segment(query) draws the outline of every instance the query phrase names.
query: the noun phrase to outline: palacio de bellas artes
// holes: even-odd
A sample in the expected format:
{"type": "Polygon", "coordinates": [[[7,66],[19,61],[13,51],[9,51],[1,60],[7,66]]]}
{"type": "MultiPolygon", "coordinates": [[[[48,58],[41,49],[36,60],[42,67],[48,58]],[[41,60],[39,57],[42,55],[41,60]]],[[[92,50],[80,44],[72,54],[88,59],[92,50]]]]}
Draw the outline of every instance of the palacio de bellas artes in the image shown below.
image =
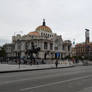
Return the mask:
{"type": "Polygon", "coordinates": [[[12,43],[6,44],[5,43],[4,47],[7,53],[7,57],[9,58],[13,57],[14,58],[20,57],[22,59],[26,58],[27,59],[32,59],[36,58],[34,59],[46,60],[50,60],[52,62],[53,59],[54,61],[57,57],[57,55],[59,59],[66,58],[64,57],[70,56],[71,52],[71,45],[72,45],[70,40],[63,40],[62,35],[63,34],[58,35],[55,33],[53,33],[52,29],[46,25],[46,21],[47,20],[43,19],[42,25],[38,26],[35,30],[36,31],[29,32],[29,33],[25,35],[17,34],[13,36],[12,37],[12,43]]]}

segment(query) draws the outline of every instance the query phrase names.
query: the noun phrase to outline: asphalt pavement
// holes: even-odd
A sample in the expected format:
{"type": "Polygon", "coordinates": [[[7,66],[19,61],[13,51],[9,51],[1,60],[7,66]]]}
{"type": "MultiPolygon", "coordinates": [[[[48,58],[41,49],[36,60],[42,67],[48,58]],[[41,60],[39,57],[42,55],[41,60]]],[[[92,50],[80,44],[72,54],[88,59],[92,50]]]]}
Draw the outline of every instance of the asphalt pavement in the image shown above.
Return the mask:
{"type": "Polygon", "coordinates": [[[92,66],[76,66],[78,67],[64,68],[59,69],[45,70],[34,71],[22,72],[6,73],[1,73],[0,76],[0,92],[92,92],[92,66]]]}

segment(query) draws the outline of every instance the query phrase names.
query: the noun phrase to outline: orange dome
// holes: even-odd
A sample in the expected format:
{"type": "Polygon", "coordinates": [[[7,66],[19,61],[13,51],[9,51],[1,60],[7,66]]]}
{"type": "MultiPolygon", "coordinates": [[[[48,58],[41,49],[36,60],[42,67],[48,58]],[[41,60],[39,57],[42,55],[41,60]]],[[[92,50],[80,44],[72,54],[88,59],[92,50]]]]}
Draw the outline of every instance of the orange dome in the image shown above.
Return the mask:
{"type": "Polygon", "coordinates": [[[39,33],[37,32],[29,32],[28,35],[39,36],[39,33]]]}
{"type": "Polygon", "coordinates": [[[36,31],[40,31],[51,32],[52,34],[52,30],[47,26],[46,27],[45,19],[43,19],[43,24],[42,25],[37,27],[36,30],[36,31]]]}
{"type": "Polygon", "coordinates": [[[52,32],[52,30],[47,26],[45,26],[41,25],[43,26],[38,26],[36,29],[36,31],[41,31],[52,32]]]}

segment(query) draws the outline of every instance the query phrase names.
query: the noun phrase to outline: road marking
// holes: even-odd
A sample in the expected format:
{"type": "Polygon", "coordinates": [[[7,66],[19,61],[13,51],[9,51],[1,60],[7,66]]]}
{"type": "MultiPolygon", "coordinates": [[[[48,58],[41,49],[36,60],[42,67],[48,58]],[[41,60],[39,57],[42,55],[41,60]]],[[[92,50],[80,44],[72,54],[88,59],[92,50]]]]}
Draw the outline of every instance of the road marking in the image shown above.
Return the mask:
{"type": "MultiPolygon", "coordinates": [[[[6,81],[1,83],[0,84],[1,85],[3,85],[11,83],[19,82],[31,80],[29,81],[34,80],[38,79],[36,80],[41,79],[50,78],[54,77],[61,76],[61,77],[66,75],[70,75],[73,74],[71,75],[76,74],[81,72],[81,71],[76,71],[78,72],[72,72],[64,73],[62,76],[59,72],[59,74],[48,75],[44,75],[40,77],[39,75],[39,77],[35,77],[31,78],[31,77],[21,79],[15,80],[6,81]]],[[[84,71],[83,70],[82,73],[86,72],[84,71]]]]}
{"type": "Polygon", "coordinates": [[[92,87],[89,87],[85,88],[79,91],[80,92],[92,92],[92,87]]]}
{"type": "Polygon", "coordinates": [[[43,87],[50,86],[63,83],[74,81],[82,79],[85,79],[89,77],[92,77],[92,75],[88,75],[90,76],[79,77],[72,79],[62,81],[50,83],[42,85],[31,87],[20,89],[20,91],[25,91],[35,89],[43,87]]]}
{"type": "MultiPolygon", "coordinates": [[[[71,75],[79,73],[81,73],[81,71],[73,72],[75,71],[71,72],[65,73],[62,75],[59,73],[60,74],[50,75],[44,75],[40,77],[39,75],[39,77],[35,77],[31,78],[31,77],[20,79],[16,80],[12,80],[3,82],[0,83],[0,86],[3,85],[11,83],[19,82],[31,80],[29,81],[34,80],[38,79],[37,80],[41,79],[50,78],[54,77],[61,76],[61,77],[67,75],[71,75]]],[[[82,72],[83,73],[85,73],[84,69],[82,72]]]]}

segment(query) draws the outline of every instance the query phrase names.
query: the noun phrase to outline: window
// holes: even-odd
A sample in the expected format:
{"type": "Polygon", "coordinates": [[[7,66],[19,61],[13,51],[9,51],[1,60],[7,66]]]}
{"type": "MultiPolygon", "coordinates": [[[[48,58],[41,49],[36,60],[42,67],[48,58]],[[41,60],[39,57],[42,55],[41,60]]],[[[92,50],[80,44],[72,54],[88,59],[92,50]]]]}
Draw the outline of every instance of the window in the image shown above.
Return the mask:
{"type": "Polygon", "coordinates": [[[33,34],[32,37],[33,38],[34,38],[33,34]]]}
{"type": "Polygon", "coordinates": [[[56,50],[58,50],[58,47],[53,48],[56,50]]]}
{"type": "Polygon", "coordinates": [[[26,42],[25,47],[27,50],[28,48],[28,42],[26,42]]]}
{"type": "Polygon", "coordinates": [[[53,50],[53,43],[50,43],[50,50],[53,50]]]}
{"type": "Polygon", "coordinates": [[[46,42],[44,42],[44,49],[48,49],[48,43],[46,42]]]}
{"type": "Polygon", "coordinates": [[[49,38],[49,33],[48,36],[49,38]]]}
{"type": "Polygon", "coordinates": [[[31,42],[31,46],[34,46],[34,42],[31,42]]]}
{"type": "Polygon", "coordinates": [[[21,43],[18,39],[17,44],[17,49],[20,50],[21,48],[21,43]]]}
{"type": "Polygon", "coordinates": [[[31,42],[31,48],[34,49],[34,42],[31,42]]]}
{"type": "Polygon", "coordinates": [[[65,46],[63,44],[62,49],[65,50],[65,46]]]}
{"type": "Polygon", "coordinates": [[[68,51],[70,51],[70,46],[68,46],[68,51]]]}
{"type": "Polygon", "coordinates": [[[41,33],[41,36],[43,36],[43,33],[41,33]]]}

